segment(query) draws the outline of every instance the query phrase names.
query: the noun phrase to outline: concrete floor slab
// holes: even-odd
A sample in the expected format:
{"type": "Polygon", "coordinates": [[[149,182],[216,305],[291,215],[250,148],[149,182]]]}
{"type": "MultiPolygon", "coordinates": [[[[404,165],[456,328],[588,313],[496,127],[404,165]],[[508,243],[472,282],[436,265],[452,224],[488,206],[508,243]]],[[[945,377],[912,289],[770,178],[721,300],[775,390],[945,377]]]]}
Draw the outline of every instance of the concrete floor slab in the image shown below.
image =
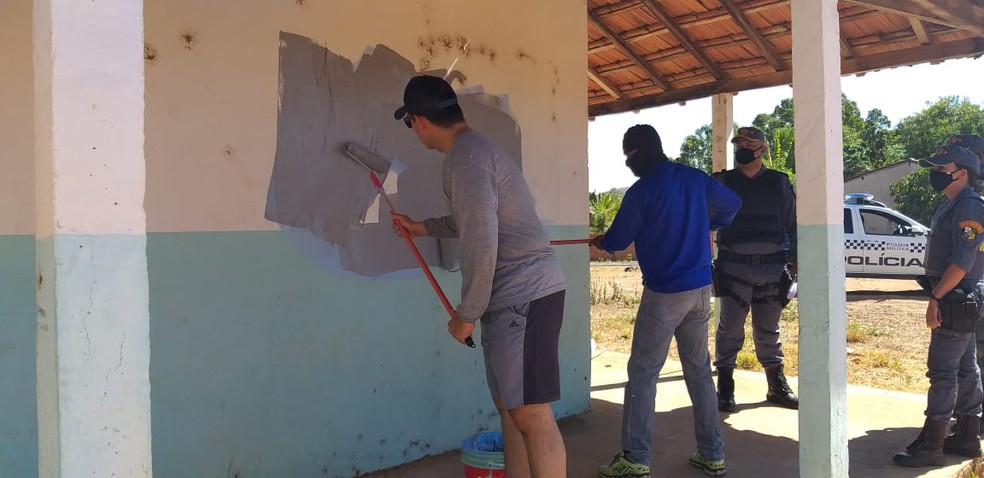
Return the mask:
{"type": "MultiPolygon", "coordinates": [[[[945,467],[910,469],[895,466],[891,460],[893,454],[901,450],[914,439],[922,425],[926,396],[858,387],[848,387],[848,417],[850,477],[926,478],[954,477],[971,460],[950,456],[945,467]]],[[[766,381],[762,373],[736,371],[735,376],[738,411],[722,415],[728,477],[785,478],[798,476],[798,416],[796,411],[776,407],[765,401],[766,381]]],[[[568,477],[573,478],[598,477],[597,469],[619,451],[622,406],[628,355],[604,351],[592,360],[591,412],[563,419],[559,423],[568,450],[568,477]]],[[[653,478],[701,477],[703,473],[689,465],[688,458],[696,447],[693,432],[693,418],[679,363],[668,360],[657,387],[656,420],[653,435],[653,478]]],[[[416,477],[459,478],[465,476],[456,451],[368,475],[372,478],[416,477]]],[[[789,378],[790,385],[796,390],[796,378],[789,378]]]]}

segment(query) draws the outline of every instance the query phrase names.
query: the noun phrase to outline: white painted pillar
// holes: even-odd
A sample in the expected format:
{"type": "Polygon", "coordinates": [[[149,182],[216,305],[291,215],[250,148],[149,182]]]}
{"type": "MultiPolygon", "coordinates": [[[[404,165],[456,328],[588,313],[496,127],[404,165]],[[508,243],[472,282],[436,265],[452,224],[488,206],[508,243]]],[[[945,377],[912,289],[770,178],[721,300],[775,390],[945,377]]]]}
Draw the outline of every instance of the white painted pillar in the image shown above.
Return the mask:
{"type": "Polygon", "coordinates": [[[733,93],[728,93],[714,95],[711,100],[712,104],[712,171],[716,172],[733,168],[733,156],[730,142],[733,132],[733,93]]]}
{"type": "Polygon", "coordinates": [[[793,38],[793,87],[797,192],[799,284],[800,341],[799,346],[799,460],[801,477],[831,478],[848,476],[847,400],[846,389],[846,336],[843,233],[842,124],[840,94],[840,44],[837,0],[792,0],[793,38]]]}
{"type": "Polygon", "coordinates": [[[38,265],[37,377],[39,468],[40,477],[152,477],[149,365],[149,322],[146,248],[144,134],[143,2],[127,0],[34,0],[36,238],[38,265]]]}

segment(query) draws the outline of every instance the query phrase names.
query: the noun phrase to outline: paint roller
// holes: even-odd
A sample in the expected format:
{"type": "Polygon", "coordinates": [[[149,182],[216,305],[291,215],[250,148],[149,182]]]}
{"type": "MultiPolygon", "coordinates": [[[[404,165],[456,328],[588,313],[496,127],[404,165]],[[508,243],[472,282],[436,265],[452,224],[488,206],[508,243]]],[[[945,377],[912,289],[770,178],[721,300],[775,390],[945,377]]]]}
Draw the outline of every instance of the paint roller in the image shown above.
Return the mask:
{"type": "MultiPolygon", "coordinates": [[[[392,203],[384,189],[377,173],[385,175],[391,165],[390,161],[363,147],[354,143],[345,143],[343,147],[343,152],[365,168],[369,173],[370,179],[379,194],[385,201],[391,212],[396,213],[392,203]]],[[[393,220],[414,256],[419,266],[424,273],[433,289],[450,317],[455,318],[454,310],[439,284],[437,282],[415,244],[408,230],[400,222],[393,220]]],[[[465,339],[465,344],[472,348],[476,347],[475,340],[470,336],[465,339]]]]}

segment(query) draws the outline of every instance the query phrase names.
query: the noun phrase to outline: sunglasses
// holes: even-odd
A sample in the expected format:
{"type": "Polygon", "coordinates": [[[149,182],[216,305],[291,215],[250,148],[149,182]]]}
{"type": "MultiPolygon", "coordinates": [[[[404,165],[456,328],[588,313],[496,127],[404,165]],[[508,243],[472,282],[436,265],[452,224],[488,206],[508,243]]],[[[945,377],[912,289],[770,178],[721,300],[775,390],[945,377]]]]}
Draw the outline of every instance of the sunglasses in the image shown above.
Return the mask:
{"type": "Polygon", "coordinates": [[[741,140],[752,141],[762,141],[760,137],[761,133],[757,130],[746,127],[742,127],[744,128],[739,128],[736,134],[732,139],[732,144],[741,140]]]}
{"type": "Polygon", "coordinates": [[[412,129],[413,117],[412,115],[408,114],[404,116],[403,121],[407,128],[408,128],[412,129]]]}

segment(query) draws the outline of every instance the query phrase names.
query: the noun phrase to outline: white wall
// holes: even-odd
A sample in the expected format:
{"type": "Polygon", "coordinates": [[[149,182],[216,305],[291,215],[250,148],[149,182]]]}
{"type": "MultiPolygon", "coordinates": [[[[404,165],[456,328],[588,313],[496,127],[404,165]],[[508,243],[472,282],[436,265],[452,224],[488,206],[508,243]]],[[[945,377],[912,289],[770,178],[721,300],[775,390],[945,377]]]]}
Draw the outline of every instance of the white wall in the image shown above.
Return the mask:
{"type": "Polygon", "coordinates": [[[567,225],[586,223],[587,195],[569,193],[587,191],[585,67],[585,5],[583,1],[510,1],[478,4],[431,0],[416,2],[378,0],[329,2],[311,0],[231,2],[181,0],[146,4],[146,42],[154,57],[147,65],[147,99],[148,217],[150,232],[268,230],[276,228],[262,216],[275,146],[278,90],[278,33],[283,30],[320,41],[330,50],[356,62],[366,48],[383,43],[424,69],[453,67],[464,73],[470,86],[482,85],[487,93],[506,95],[522,131],[525,171],[538,202],[538,211],[546,223],[567,225]],[[444,47],[444,39],[466,38],[471,54],[444,47]]]}
{"type": "MultiPolygon", "coordinates": [[[[461,2],[454,0],[282,0],[176,0],[145,3],[147,212],[151,321],[151,359],[154,471],[162,476],[217,476],[233,470],[245,476],[349,476],[456,447],[465,432],[489,425],[495,416],[485,388],[480,353],[451,342],[442,329],[442,311],[421,277],[382,282],[334,277],[310,264],[263,215],[277,137],[279,32],[303,35],[354,61],[373,45],[386,45],[425,70],[452,67],[465,75],[467,86],[481,86],[487,94],[504,95],[522,132],[524,172],[537,201],[538,212],[554,233],[572,237],[587,231],[586,6],[584,0],[461,2]],[[466,39],[470,54],[444,47],[445,39],[466,39]]],[[[0,0],[0,203],[0,236],[34,233],[32,0],[0,0]]],[[[14,248],[0,242],[0,293],[11,296],[0,305],[0,353],[0,382],[23,384],[0,389],[0,427],[16,430],[20,437],[0,452],[0,467],[22,477],[36,474],[36,432],[34,425],[34,239],[26,236],[14,248]]],[[[586,247],[569,246],[558,250],[569,282],[568,305],[561,346],[563,414],[587,409],[589,354],[586,247]]],[[[453,302],[457,292],[456,275],[437,273],[453,302]]]]}
{"type": "Polygon", "coordinates": [[[875,200],[882,202],[891,207],[895,206],[895,201],[890,192],[891,185],[919,168],[918,162],[914,160],[908,160],[853,178],[844,183],[844,193],[866,193],[874,195],[875,200]]]}

